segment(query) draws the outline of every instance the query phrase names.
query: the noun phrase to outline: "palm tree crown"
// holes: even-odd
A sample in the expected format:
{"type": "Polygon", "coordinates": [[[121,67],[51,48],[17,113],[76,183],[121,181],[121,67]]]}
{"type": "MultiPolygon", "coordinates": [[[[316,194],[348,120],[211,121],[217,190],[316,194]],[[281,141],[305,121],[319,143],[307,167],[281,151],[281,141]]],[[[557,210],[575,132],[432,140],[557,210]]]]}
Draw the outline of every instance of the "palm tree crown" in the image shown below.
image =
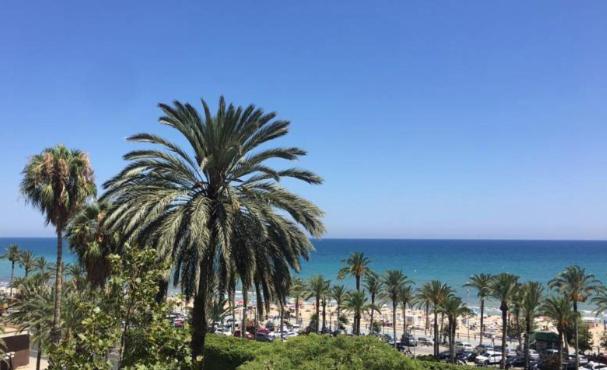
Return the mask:
{"type": "Polygon", "coordinates": [[[346,259],[341,261],[344,266],[339,270],[338,275],[338,279],[344,279],[347,274],[355,278],[356,290],[360,292],[360,280],[366,273],[369,269],[370,260],[361,252],[354,252],[346,259]]]}
{"type": "Polygon", "coordinates": [[[276,245],[276,250],[292,269],[299,270],[299,257],[306,258],[313,247],[301,226],[312,236],[319,236],[325,231],[321,221],[322,210],[278,184],[282,178],[291,178],[313,184],[321,184],[321,179],[310,171],[294,168],[275,170],[268,165],[268,161],[276,159],[294,160],[306,154],[300,148],[260,148],[265,144],[288,133],[290,122],[276,119],[276,113],[266,113],[252,105],[243,108],[228,104],[221,96],[217,112],[213,114],[204,99],[202,115],[192,105],[175,102],[172,106],[160,104],[164,116],[160,118],[160,123],[175,129],[184,137],[189,145],[187,150],[157,135],[144,133],[131,136],[130,141],[153,144],[154,148],[132,151],[124,156],[130,162],[124,170],[104,185],[107,190],[102,200],[108,199],[117,207],[108,218],[108,225],[119,227],[127,237],[136,239],[144,244],[156,246],[160,255],[175,262],[175,283],[180,282],[187,296],[194,296],[194,314],[192,322],[192,353],[195,359],[202,355],[206,331],[205,304],[209,294],[208,288],[220,269],[228,274],[234,272],[235,252],[231,244],[238,217],[248,217],[260,236],[276,245]]]}

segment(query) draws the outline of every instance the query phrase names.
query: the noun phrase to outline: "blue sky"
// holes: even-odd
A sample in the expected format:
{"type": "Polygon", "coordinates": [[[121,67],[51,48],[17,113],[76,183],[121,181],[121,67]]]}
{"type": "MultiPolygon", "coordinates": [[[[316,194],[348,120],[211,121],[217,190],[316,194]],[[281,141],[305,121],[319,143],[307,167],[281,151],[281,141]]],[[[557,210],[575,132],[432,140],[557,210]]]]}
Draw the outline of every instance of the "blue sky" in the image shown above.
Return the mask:
{"type": "Polygon", "coordinates": [[[127,135],[143,131],[173,135],[157,123],[157,103],[176,99],[193,102],[202,96],[214,104],[221,93],[237,104],[254,103],[293,122],[291,134],[281,144],[305,147],[310,153],[299,165],[317,171],[327,181],[320,187],[292,186],[326,210],[327,237],[607,239],[607,1],[274,1],[184,2],[85,2],[5,1],[0,4],[0,105],[1,117],[0,236],[44,236],[53,234],[18,193],[20,172],[29,156],[59,142],[90,152],[99,184],[122,168],[121,154],[134,147],[124,141],[127,135]]]}

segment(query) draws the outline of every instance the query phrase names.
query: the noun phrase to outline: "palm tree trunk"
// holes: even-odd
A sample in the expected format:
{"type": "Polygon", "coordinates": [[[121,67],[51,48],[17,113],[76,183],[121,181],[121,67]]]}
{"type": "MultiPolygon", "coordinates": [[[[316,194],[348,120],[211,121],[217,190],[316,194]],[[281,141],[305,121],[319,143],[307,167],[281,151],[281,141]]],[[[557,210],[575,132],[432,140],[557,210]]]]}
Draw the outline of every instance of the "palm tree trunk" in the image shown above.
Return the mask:
{"type": "Polygon", "coordinates": [[[326,327],[326,301],[323,297],[322,304],[322,330],[324,331],[326,327]]]}
{"type": "Polygon", "coordinates": [[[360,292],[360,276],[356,275],[355,279],[356,281],[356,288],[357,292],[360,292]]]}
{"type": "Polygon", "coordinates": [[[429,305],[427,304],[425,304],[425,320],[424,335],[426,335],[427,329],[428,331],[430,327],[429,318],[429,305]]]}
{"type": "Polygon", "coordinates": [[[577,305],[577,301],[575,300],[573,301],[574,319],[574,330],[575,358],[575,370],[579,370],[579,353],[578,332],[578,318],[577,305]]]}
{"type": "Polygon", "coordinates": [[[526,326],[525,335],[524,346],[525,370],[529,370],[529,338],[531,330],[531,321],[532,319],[529,314],[527,314],[526,319],[526,326]]]}
{"type": "Polygon", "coordinates": [[[62,225],[58,224],[56,227],[57,243],[56,270],[55,280],[53,320],[51,335],[53,343],[59,343],[60,337],[61,304],[63,272],[62,253],[62,225]]]}
{"type": "Polygon", "coordinates": [[[397,347],[397,343],[396,345],[397,340],[396,335],[396,311],[397,305],[396,301],[393,301],[392,307],[393,327],[393,336],[394,346],[395,350],[397,347]]]}
{"type": "Polygon", "coordinates": [[[232,290],[230,294],[231,302],[231,310],[232,320],[231,331],[233,337],[235,331],[235,327],[236,321],[235,323],[236,318],[235,313],[235,287],[232,287],[232,290]]]}
{"type": "Polygon", "coordinates": [[[240,330],[240,335],[243,340],[246,336],[246,318],[247,314],[248,298],[248,292],[247,288],[243,285],[242,291],[243,297],[243,309],[242,322],[240,330]]]}
{"type": "MultiPolygon", "coordinates": [[[[370,317],[369,332],[371,333],[373,329],[374,313],[374,309],[372,309],[370,313],[370,317]]],[[[375,305],[375,294],[371,294],[371,304],[373,308],[375,305]]]]}
{"type": "Polygon", "coordinates": [[[455,333],[454,326],[453,322],[451,318],[448,319],[449,324],[449,328],[448,329],[449,333],[448,335],[449,345],[449,349],[450,359],[451,363],[455,363],[455,354],[454,341],[455,333]]]}
{"type": "Polygon", "coordinates": [[[299,323],[299,296],[296,296],[295,299],[295,311],[296,323],[299,323]]]}
{"type": "Polygon", "coordinates": [[[502,312],[502,346],[501,350],[502,354],[502,360],[501,358],[500,368],[503,369],[505,368],[506,356],[506,342],[507,320],[507,307],[503,301],[502,304],[500,308],[502,312]]]}
{"type": "Polygon", "coordinates": [[[41,342],[38,342],[37,352],[36,363],[36,370],[40,370],[41,361],[42,353],[42,349],[41,342]]]}
{"type": "Polygon", "coordinates": [[[403,316],[403,335],[407,334],[406,333],[407,324],[406,321],[406,304],[403,304],[402,312],[403,316]]]}
{"type": "Polygon", "coordinates": [[[284,321],[284,305],[282,301],[281,300],[280,307],[280,336],[281,342],[283,339],[284,321]]]}
{"type": "Polygon", "coordinates": [[[436,310],[436,308],[434,308],[434,357],[438,358],[439,350],[439,337],[438,318],[438,314],[436,310]]]}
{"type": "Polygon", "coordinates": [[[14,275],[15,263],[13,260],[11,263],[11,268],[10,285],[9,296],[12,300],[13,294],[13,283],[14,275]]]}
{"type": "Polygon", "coordinates": [[[316,310],[316,331],[317,335],[319,333],[320,325],[320,297],[318,296],[316,296],[316,306],[315,304],[316,310]]]}
{"type": "Polygon", "coordinates": [[[203,364],[202,360],[204,353],[204,347],[206,335],[208,328],[206,305],[208,298],[208,289],[212,284],[213,275],[212,272],[213,267],[214,245],[215,238],[212,236],[209,244],[210,250],[204,258],[200,262],[200,273],[198,285],[198,290],[195,295],[192,313],[192,326],[191,349],[195,369],[203,369],[203,364]]]}
{"type": "Polygon", "coordinates": [[[562,369],[563,341],[563,332],[561,331],[559,331],[558,336],[559,334],[558,353],[558,369],[560,370],[562,369]]]}
{"type": "Polygon", "coordinates": [[[484,298],[481,298],[480,301],[480,334],[479,345],[482,345],[483,341],[484,329],[484,298]]]}
{"type": "Polygon", "coordinates": [[[340,328],[340,310],[341,308],[339,303],[338,302],[336,309],[337,318],[336,319],[336,326],[335,330],[341,329],[340,328]]]}

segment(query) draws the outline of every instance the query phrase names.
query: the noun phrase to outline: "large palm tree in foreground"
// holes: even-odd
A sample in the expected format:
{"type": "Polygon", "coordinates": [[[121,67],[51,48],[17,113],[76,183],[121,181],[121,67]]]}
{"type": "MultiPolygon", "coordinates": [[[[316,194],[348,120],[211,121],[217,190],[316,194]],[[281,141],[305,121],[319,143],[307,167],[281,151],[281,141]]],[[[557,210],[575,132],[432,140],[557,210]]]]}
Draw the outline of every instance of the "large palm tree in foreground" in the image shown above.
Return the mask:
{"type": "Polygon", "coordinates": [[[14,274],[15,264],[20,260],[21,252],[17,244],[10,244],[7,248],[5,253],[0,258],[7,259],[11,264],[11,272],[9,285],[10,287],[9,293],[9,297],[12,298],[13,294],[13,286],[14,274]]]}
{"type": "Polygon", "coordinates": [[[64,231],[70,220],[80,209],[85,202],[96,193],[92,170],[88,156],[79,150],[71,150],[62,145],[46,149],[41,153],[33,156],[23,169],[23,178],[21,184],[21,192],[29,203],[40,210],[45,216],[47,224],[52,224],[55,228],[57,243],[56,274],[55,279],[53,321],[53,339],[58,342],[60,331],[61,303],[63,272],[63,241],[64,231]]]}
{"type": "Polygon", "coordinates": [[[575,265],[568,267],[557,275],[556,277],[549,282],[549,287],[556,289],[571,302],[576,320],[573,321],[574,328],[575,362],[575,369],[579,369],[579,355],[578,332],[578,303],[586,302],[588,298],[597,292],[601,285],[594,275],[586,273],[585,269],[575,265]]]}
{"type": "Polygon", "coordinates": [[[387,270],[384,275],[383,280],[384,292],[386,297],[391,301],[392,305],[392,323],[394,344],[394,348],[398,347],[397,346],[396,329],[396,312],[401,292],[408,282],[407,277],[399,270],[387,270]]]}
{"type": "MultiPolygon", "coordinates": [[[[238,232],[234,227],[238,215],[247,215],[254,223],[260,235],[271,236],[280,249],[293,251],[305,258],[312,247],[300,225],[312,236],[319,236],[325,231],[321,221],[322,211],[313,204],[279,185],[280,178],[291,178],[313,184],[321,184],[321,179],[310,171],[294,168],[281,170],[273,169],[267,162],[278,159],[294,160],[304,155],[304,151],[298,148],[262,148],[263,145],[288,133],[289,121],[275,120],[275,113],[266,113],[252,105],[244,108],[226,104],[222,96],[216,114],[212,113],[206,102],[202,101],[203,110],[200,114],[192,105],[175,102],[172,106],[160,104],[164,115],[159,122],[177,130],[188,143],[188,147],[184,148],[159,136],[145,133],[131,136],[130,141],[153,144],[153,148],[133,151],[124,156],[130,162],[124,170],[105,184],[107,191],[103,199],[109,199],[116,209],[109,218],[109,222],[121,228],[127,237],[137,237],[142,244],[157,246],[159,253],[177,262],[175,281],[188,288],[186,296],[194,298],[191,346],[193,358],[201,363],[207,329],[207,313],[205,307],[210,293],[209,288],[223,264],[223,272],[231,273],[233,264],[232,235],[238,232]]],[[[290,257],[286,262],[294,269],[299,270],[299,259],[290,257]]]]}
{"type": "Polygon", "coordinates": [[[506,273],[501,273],[493,277],[491,284],[491,295],[500,302],[500,309],[502,316],[502,340],[501,342],[502,358],[500,366],[502,369],[505,368],[506,362],[506,347],[507,325],[507,318],[509,307],[518,284],[518,277],[514,275],[506,273]]]}
{"type": "Polygon", "coordinates": [[[472,275],[469,280],[464,286],[475,289],[480,302],[480,333],[479,344],[483,345],[482,344],[483,340],[484,328],[484,308],[485,300],[490,294],[490,286],[493,276],[489,274],[483,273],[472,275]]]}

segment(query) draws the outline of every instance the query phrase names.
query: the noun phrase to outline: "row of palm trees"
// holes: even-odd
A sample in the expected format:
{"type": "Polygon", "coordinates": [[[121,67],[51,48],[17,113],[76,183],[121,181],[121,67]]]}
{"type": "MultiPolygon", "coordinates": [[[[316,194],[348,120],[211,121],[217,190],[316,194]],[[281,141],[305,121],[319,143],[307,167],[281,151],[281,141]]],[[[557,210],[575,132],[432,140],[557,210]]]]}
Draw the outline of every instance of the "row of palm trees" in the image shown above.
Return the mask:
{"type": "Polygon", "coordinates": [[[331,299],[335,302],[338,322],[344,321],[341,315],[342,309],[353,314],[352,331],[354,335],[361,335],[361,318],[363,314],[369,315],[369,332],[375,331],[374,313],[381,313],[380,309],[383,303],[387,303],[391,306],[393,329],[394,346],[396,347],[396,317],[399,306],[402,312],[403,328],[403,334],[407,332],[407,324],[406,315],[407,309],[419,305],[432,310],[434,317],[435,355],[438,356],[439,331],[438,326],[438,316],[448,319],[448,337],[452,359],[455,354],[454,347],[457,322],[460,317],[471,315],[471,311],[459,297],[455,296],[454,291],[451,287],[438,281],[432,281],[425,284],[417,290],[413,289],[414,283],[400,270],[387,270],[381,276],[370,269],[370,261],[363,253],[355,252],[343,261],[344,266],[338,271],[338,279],[341,280],[348,276],[354,277],[356,289],[349,291],[342,285],[333,285],[321,275],[313,276],[305,285],[302,281],[295,285],[298,289],[290,294],[295,300],[296,317],[299,317],[299,300],[313,298],[315,302],[315,319],[312,323],[316,332],[326,329],[326,302],[331,299]]]}
{"type": "Polygon", "coordinates": [[[185,297],[192,300],[191,351],[198,368],[202,368],[205,338],[209,325],[210,304],[217,291],[228,294],[233,308],[236,285],[240,285],[244,293],[255,292],[260,309],[267,309],[272,301],[284,306],[291,283],[291,271],[299,271],[301,259],[307,259],[313,248],[308,236],[319,237],[324,233],[321,210],[311,202],[290,191],[282,185],[281,179],[290,179],[314,185],[322,183],[322,179],[311,171],[295,167],[273,168],[275,160],[295,161],[307,153],[298,147],[271,147],[272,142],[288,133],[290,123],[253,105],[243,107],[229,104],[221,97],[215,113],[203,99],[201,111],[177,101],[170,105],[161,104],[160,124],[178,131],[183,146],[155,134],[140,133],[127,138],[132,142],[148,145],[145,149],[131,151],[123,157],[128,163],[125,168],[103,185],[105,192],[95,201],[96,188],[89,159],[85,153],[60,145],[33,156],[24,168],[21,191],[27,201],[42,212],[47,223],[54,226],[57,238],[57,253],[53,295],[54,302],[52,332],[55,343],[61,338],[60,316],[63,281],[63,239],[70,227],[77,234],[70,239],[91,284],[102,290],[107,271],[105,258],[109,253],[118,252],[125,243],[155,250],[159,263],[169,262],[164,281],[159,281],[159,299],[165,298],[170,275],[185,297]]]}
{"type": "Polygon", "coordinates": [[[474,288],[480,301],[481,327],[480,340],[482,345],[484,327],[483,321],[485,302],[488,297],[498,300],[502,318],[502,367],[505,367],[505,348],[508,318],[510,311],[514,314],[520,344],[522,331],[524,332],[524,341],[525,363],[527,369],[529,362],[529,338],[534,329],[534,319],[540,315],[551,319],[558,332],[559,364],[563,357],[563,343],[566,342],[565,333],[567,329],[572,328],[575,351],[575,369],[579,368],[579,345],[578,341],[580,316],[578,310],[578,304],[591,300],[596,306],[597,314],[607,310],[607,290],[594,275],[586,272],[583,268],[574,265],[566,268],[547,283],[551,291],[549,295],[545,295],[545,288],[538,282],[521,283],[518,276],[505,273],[496,275],[482,274],[473,275],[465,286],[474,288]],[[519,330],[521,318],[525,324],[524,330],[519,330]]]}
{"type": "Polygon", "coordinates": [[[0,259],[7,259],[11,264],[11,272],[9,284],[9,298],[13,298],[13,285],[15,270],[15,266],[18,265],[24,272],[24,277],[26,277],[36,268],[44,270],[47,265],[46,259],[43,257],[35,257],[30,250],[23,250],[16,244],[10,244],[6,249],[5,253],[0,256],[0,259]]]}
{"type": "MultiPolygon", "coordinates": [[[[454,361],[454,339],[458,318],[474,314],[449,285],[437,280],[428,282],[413,290],[414,283],[398,270],[389,270],[380,275],[370,270],[370,261],[363,253],[355,252],[343,261],[344,266],[338,271],[338,280],[350,276],[354,278],[355,290],[349,291],[342,285],[333,285],[321,275],[313,276],[306,284],[297,279],[290,294],[295,300],[296,317],[299,317],[300,299],[315,298],[316,319],[313,323],[316,333],[326,328],[326,304],[330,299],[336,303],[338,323],[343,310],[353,313],[352,333],[359,336],[361,315],[368,314],[370,321],[370,330],[373,330],[374,316],[384,302],[391,305],[392,323],[396,323],[396,312],[400,304],[403,317],[403,333],[407,333],[406,308],[416,306],[426,310],[426,328],[431,314],[433,318],[434,356],[438,356],[442,322],[447,319],[446,332],[449,344],[450,356],[454,361]]],[[[505,367],[509,316],[514,317],[519,343],[524,348],[526,368],[529,366],[529,338],[534,329],[534,320],[540,315],[551,319],[558,332],[560,357],[562,358],[566,330],[572,329],[576,356],[576,367],[579,367],[578,324],[580,320],[578,305],[591,299],[597,308],[597,313],[607,311],[607,290],[594,276],[578,266],[569,266],[548,283],[551,294],[546,295],[546,288],[537,281],[521,282],[518,276],[506,272],[495,275],[482,273],[473,275],[463,287],[475,289],[480,302],[480,345],[484,337],[484,314],[486,301],[490,298],[498,302],[501,313],[502,367],[505,367]]],[[[393,324],[393,335],[396,343],[396,328],[393,324]]]]}

